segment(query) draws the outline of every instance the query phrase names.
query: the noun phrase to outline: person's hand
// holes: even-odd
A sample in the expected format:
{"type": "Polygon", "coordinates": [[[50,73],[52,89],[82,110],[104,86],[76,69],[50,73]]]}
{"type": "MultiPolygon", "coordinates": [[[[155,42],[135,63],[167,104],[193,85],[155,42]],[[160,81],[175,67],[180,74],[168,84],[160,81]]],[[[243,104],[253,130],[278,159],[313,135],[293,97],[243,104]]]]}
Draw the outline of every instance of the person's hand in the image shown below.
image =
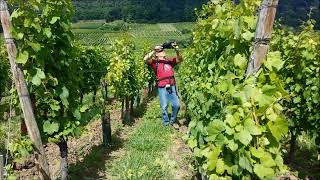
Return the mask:
{"type": "Polygon", "coordinates": [[[180,49],[179,48],[176,42],[175,42],[170,45],[176,50],[180,49]]]}
{"type": "Polygon", "coordinates": [[[157,52],[161,52],[163,49],[163,47],[158,45],[159,46],[155,46],[154,51],[157,52]]]}

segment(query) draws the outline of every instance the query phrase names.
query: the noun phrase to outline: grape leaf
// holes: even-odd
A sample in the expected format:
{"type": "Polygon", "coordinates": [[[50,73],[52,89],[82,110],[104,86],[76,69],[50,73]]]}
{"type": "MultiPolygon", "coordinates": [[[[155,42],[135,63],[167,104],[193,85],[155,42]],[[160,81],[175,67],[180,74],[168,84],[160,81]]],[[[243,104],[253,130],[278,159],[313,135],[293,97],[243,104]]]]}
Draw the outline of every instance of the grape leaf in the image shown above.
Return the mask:
{"type": "Polygon", "coordinates": [[[58,132],[59,128],[59,124],[55,122],[50,123],[49,121],[45,121],[43,125],[43,131],[47,133],[49,135],[51,135],[55,133],[56,132],[58,132]]]}
{"type": "Polygon", "coordinates": [[[242,129],[238,134],[239,138],[238,136],[240,142],[244,145],[246,146],[251,142],[252,138],[252,137],[249,131],[245,129],[242,129]]]}

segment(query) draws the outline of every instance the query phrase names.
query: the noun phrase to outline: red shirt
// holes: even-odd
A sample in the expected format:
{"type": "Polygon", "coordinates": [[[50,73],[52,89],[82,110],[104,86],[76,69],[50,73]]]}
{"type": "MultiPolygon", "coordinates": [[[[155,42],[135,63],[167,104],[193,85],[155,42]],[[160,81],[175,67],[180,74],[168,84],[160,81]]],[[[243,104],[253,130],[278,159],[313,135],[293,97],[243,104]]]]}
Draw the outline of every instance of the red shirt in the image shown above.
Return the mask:
{"type": "Polygon", "coordinates": [[[153,59],[151,63],[147,64],[151,66],[155,73],[157,78],[158,86],[159,87],[164,87],[168,84],[173,85],[177,84],[174,78],[174,72],[173,67],[177,64],[176,62],[176,58],[168,58],[165,60],[160,60],[158,61],[153,59]],[[158,68],[157,66],[158,63],[158,68]]]}

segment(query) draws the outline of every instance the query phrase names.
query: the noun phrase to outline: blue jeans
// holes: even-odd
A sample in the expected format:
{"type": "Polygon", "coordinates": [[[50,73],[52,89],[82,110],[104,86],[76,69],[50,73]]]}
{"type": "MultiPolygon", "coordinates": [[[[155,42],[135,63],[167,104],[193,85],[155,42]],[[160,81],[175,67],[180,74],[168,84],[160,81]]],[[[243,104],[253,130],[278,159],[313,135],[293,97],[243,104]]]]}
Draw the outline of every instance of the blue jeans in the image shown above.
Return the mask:
{"type": "Polygon", "coordinates": [[[162,113],[162,117],[163,125],[168,125],[170,122],[171,124],[176,122],[178,112],[180,108],[180,104],[179,99],[176,88],[176,86],[171,86],[171,92],[166,89],[167,88],[158,88],[158,92],[160,99],[160,105],[162,113]],[[170,102],[172,106],[172,115],[170,119],[169,120],[168,113],[168,103],[170,102]]]}

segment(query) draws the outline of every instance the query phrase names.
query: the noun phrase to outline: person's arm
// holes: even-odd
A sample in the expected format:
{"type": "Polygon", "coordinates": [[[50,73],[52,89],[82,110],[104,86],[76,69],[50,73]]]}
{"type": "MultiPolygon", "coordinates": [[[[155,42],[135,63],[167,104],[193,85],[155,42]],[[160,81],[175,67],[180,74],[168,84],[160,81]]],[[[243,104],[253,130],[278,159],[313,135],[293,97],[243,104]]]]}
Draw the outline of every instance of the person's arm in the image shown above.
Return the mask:
{"type": "Polygon", "coordinates": [[[179,48],[176,43],[173,43],[172,46],[173,46],[176,53],[177,58],[176,59],[176,63],[178,64],[182,62],[183,60],[183,58],[180,53],[179,48]]]}
{"type": "Polygon", "coordinates": [[[159,52],[163,50],[163,47],[161,46],[156,46],[153,51],[147,54],[144,58],[145,63],[150,64],[152,63],[153,57],[154,57],[156,52],[159,52]]]}
{"type": "Polygon", "coordinates": [[[155,50],[153,50],[153,51],[149,53],[146,55],[145,54],[144,60],[146,64],[151,64],[152,62],[152,60],[155,54],[155,50]]]}

